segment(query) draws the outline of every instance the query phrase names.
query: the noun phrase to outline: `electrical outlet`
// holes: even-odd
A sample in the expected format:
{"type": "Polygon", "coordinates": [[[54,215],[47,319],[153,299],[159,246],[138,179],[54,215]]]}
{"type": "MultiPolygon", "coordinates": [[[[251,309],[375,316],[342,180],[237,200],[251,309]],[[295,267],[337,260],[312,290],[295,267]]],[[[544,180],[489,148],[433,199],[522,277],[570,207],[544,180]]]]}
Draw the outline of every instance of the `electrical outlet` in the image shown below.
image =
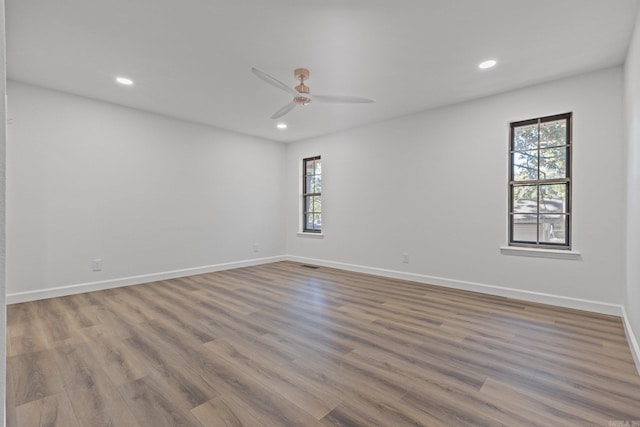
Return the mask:
{"type": "Polygon", "coordinates": [[[252,247],[253,248],[253,252],[257,252],[256,253],[260,251],[259,243],[254,243],[252,247]]]}
{"type": "Polygon", "coordinates": [[[93,259],[91,262],[91,267],[92,271],[97,272],[102,270],[102,259],[100,259],[96,258],[98,259],[93,259]]]}
{"type": "Polygon", "coordinates": [[[408,265],[409,261],[409,254],[407,253],[403,253],[402,256],[402,261],[403,263],[407,263],[408,265]]]}

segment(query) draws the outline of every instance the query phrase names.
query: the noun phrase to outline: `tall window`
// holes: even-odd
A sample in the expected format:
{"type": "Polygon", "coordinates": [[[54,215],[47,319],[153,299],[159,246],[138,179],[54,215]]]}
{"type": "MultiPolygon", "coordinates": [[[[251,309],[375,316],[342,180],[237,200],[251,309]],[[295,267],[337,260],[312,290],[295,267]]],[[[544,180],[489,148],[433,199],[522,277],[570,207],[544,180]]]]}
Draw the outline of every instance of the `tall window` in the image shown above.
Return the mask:
{"type": "Polygon", "coordinates": [[[509,245],[546,248],[571,249],[571,113],[558,115],[511,123],[510,143],[509,206],[509,245]]]}
{"type": "Polygon", "coordinates": [[[321,156],[303,159],[303,231],[320,233],[322,230],[322,205],[321,201],[322,183],[322,179],[321,156]]]}

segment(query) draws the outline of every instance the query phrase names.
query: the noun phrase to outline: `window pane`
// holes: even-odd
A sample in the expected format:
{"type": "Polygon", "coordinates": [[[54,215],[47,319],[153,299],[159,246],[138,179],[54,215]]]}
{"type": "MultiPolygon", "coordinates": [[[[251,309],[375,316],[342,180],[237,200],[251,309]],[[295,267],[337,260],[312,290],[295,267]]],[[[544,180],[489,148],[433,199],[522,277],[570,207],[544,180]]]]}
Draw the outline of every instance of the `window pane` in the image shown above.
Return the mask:
{"type": "Polygon", "coordinates": [[[555,244],[559,244],[564,245],[568,244],[567,234],[566,233],[568,221],[568,215],[541,215],[540,220],[539,239],[540,243],[555,244]]]}
{"type": "Polygon", "coordinates": [[[566,178],[566,166],[567,150],[565,146],[560,148],[549,148],[540,150],[540,180],[549,179],[566,178]]]}
{"type": "Polygon", "coordinates": [[[308,230],[309,229],[313,229],[313,215],[309,215],[305,214],[304,216],[305,220],[305,224],[304,229],[308,230]]]}
{"type": "Polygon", "coordinates": [[[516,181],[529,181],[538,179],[538,164],[537,151],[529,151],[525,152],[514,152],[512,156],[513,168],[513,179],[516,181]]]}
{"type": "Polygon", "coordinates": [[[315,174],[317,175],[321,175],[321,160],[316,160],[315,163],[315,174]]]}
{"type": "Polygon", "coordinates": [[[315,161],[311,160],[310,161],[306,161],[306,170],[305,175],[313,175],[315,170],[315,161]]]}
{"type": "Polygon", "coordinates": [[[305,216],[305,230],[310,230],[321,231],[322,223],[321,214],[308,214],[306,215],[305,216]]]}
{"type": "Polygon", "coordinates": [[[321,187],[321,180],[319,176],[308,176],[305,180],[305,193],[309,194],[314,193],[321,193],[322,188],[321,187]]]}
{"type": "Polygon", "coordinates": [[[322,223],[321,214],[314,214],[313,217],[313,225],[315,230],[321,230],[322,223]]]}
{"type": "Polygon", "coordinates": [[[304,211],[307,213],[320,213],[322,210],[322,206],[321,197],[319,196],[309,196],[305,197],[305,204],[304,211]]]}
{"type": "Polygon", "coordinates": [[[306,179],[306,192],[309,193],[321,193],[321,180],[320,176],[308,176],[306,179]]]}
{"type": "Polygon", "coordinates": [[[534,185],[528,186],[514,186],[512,190],[512,204],[513,212],[520,213],[524,213],[528,212],[537,213],[537,202],[538,204],[537,186],[534,185]]]}
{"type": "Polygon", "coordinates": [[[566,137],[566,130],[567,121],[564,119],[560,120],[541,123],[540,128],[540,147],[551,147],[565,145],[567,144],[566,137]]]}
{"type": "Polygon", "coordinates": [[[513,235],[512,237],[513,241],[529,243],[537,243],[537,215],[533,214],[514,214],[512,217],[512,229],[513,235]]]}
{"type": "Polygon", "coordinates": [[[548,184],[540,185],[540,213],[563,213],[567,212],[568,203],[567,194],[567,184],[548,184]]]}
{"type": "Polygon", "coordinates": [[[514,133],[513,150],[518,151],[536,149],[538,144],[538,127],[536,123],[531,125],[514,128],[514,133]]]}

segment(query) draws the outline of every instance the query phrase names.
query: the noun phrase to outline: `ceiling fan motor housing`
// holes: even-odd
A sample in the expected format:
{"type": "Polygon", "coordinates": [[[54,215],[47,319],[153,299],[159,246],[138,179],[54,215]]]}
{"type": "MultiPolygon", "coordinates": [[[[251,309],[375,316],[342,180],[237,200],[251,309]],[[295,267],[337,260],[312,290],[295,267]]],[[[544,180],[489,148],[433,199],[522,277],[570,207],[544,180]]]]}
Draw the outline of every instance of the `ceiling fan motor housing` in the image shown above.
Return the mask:
{"type": "Polygon", "coordinates": [[[301,83],[293,88],[270,75],[252,66],[252,72],[258,77],[267,83],[293,95],[293,100],[277,111],[270,118],[276,119],[288,113],[297,105],[308,105],[313,99],[320,102],[339,103],[367,103],[376,102],[373,99],[348,96],[324,95],[317,95],[311,96],[309,87],[305,85],[305,80],[309,79],[309,70],[305,68],[298,68],[294,70],[294,76],[301,83]]]}
{"type": "Polygon", "coordinates": [[[303,96],[301,96],[294,98],[294,100],[295,104],[300,105],[306,105],[310,103],[311,101],[311,99],[307,97],[303,96]]]}
{"type": "Polygon", "coordinates": [[[294,97],[294,102],[298,105],[306,105],[312,101],[309,97],[304,96],[305,94],[309,94],[309,87],[304,84],[304,81],[309,78],[309,70],[304,68],[299,68],[294,70],[294,75],[296,79],[300,80],[300,84],[295,87],[295,90],[303,96],[294,97]]]}

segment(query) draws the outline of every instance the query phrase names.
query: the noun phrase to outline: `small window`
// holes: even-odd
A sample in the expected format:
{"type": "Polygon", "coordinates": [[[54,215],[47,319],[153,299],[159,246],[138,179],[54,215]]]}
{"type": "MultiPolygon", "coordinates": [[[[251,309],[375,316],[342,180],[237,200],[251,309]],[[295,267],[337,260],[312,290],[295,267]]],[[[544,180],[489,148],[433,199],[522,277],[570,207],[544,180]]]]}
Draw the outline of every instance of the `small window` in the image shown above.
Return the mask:
{"type": "Polygon", "coordinates": [[[510,160],[509,187],[509,245],[521,246],[562,249],[571,249],[571,113],[511,123],[509,152],[510,160]]]}
{"type": "Polygon", "coordinates": [[[322,230],[322,202],[321,198],[322,188],[322,177],[321,156],[303,159],[303,219],[303,232],[309,232],[320,233],[322,230]]]}

